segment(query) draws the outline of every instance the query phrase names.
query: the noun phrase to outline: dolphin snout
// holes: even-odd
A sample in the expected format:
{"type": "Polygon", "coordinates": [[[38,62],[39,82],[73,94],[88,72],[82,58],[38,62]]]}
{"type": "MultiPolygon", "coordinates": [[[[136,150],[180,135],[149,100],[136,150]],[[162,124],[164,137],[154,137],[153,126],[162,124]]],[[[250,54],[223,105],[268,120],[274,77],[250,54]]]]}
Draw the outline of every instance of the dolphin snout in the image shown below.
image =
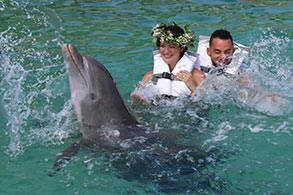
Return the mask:
{"type": "Polygon", "coordinates": [[[67,63],[69,67],[72,67],[68,70],[76,72],[77,71],[82,78],[85,82],[86,83],[87,83],[83,72],[84,72],[84,67],[83,58],[81,54],[78,51],[73,45],[74,44],[68,44],[64,43],[63,45],[62,43],[62,51],[66,65],[67,63]]]}

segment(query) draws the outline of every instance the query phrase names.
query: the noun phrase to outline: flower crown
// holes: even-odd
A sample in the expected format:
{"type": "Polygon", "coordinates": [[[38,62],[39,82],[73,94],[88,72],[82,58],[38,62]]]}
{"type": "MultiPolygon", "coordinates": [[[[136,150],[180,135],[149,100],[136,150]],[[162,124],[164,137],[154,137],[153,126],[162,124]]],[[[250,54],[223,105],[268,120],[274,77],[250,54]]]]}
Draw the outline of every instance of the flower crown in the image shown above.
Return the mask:
{"type": "MultiPolygon", "coordinates": [[[[184,34],[179,36],[177,36],[173,35],[170,31],[166,31],[167,25],[163,23],[159,23],[161,24],[158,24],[152,28],[152,34],[154,37],[152,41],[154,43],[156,43],[159,38],[161,42],[166,41],[166,42],[175,44],[175,45],[189,48],[193,48],[194,46],[194,42],[196,37],[193,31],[188,30],[188,25],[185,25],[183,31],[184,29],[184,34]]],[[[178,25],[174,22],[173,22],[176,27],[178,25]]]]}

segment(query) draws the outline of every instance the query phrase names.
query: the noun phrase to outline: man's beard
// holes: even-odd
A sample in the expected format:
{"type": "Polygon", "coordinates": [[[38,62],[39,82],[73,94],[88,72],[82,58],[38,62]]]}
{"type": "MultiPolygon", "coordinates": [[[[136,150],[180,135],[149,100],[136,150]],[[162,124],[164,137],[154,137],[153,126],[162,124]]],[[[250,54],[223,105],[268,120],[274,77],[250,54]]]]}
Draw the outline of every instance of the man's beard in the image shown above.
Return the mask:
{"type": "Polygon", "coordinates": [[[220,67],[218,68],[223,67],[229,65],[231,63],[232,59],[230,59],[232,58],[228,59],[228,63],[226,64],[223,63],[225,62],[219,63],[214,62],[216,61],[211,60],[212,62],[212,64],[214,67],[220,67]],[[218,65],[219,65],[220,66],[218,66],[218,65]]]}

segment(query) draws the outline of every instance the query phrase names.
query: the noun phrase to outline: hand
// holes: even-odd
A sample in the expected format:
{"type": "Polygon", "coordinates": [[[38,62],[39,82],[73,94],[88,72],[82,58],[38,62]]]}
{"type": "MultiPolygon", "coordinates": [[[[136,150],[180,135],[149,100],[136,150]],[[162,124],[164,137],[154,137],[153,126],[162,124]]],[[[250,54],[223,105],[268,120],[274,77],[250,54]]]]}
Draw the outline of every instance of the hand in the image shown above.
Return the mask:
{"type": "Polygon", "coordinates": [[[136,103],[142,103],[140,102],[145,103],[148,101],[140,95],[134,92],[133,93],[132,92],[130,96],[132,100],[136,103]]]}
{"type": "Polygon", "coordinates": [[[186,70],[183,70],[179,71],[177,74],[176,72],[176,77],[180,80],[184,82],[187,87],[189,88],[192,93],[193,93],[196,87],[196,85],[195,81],[194,81],[191,73],[186,70]]]}
{"type": "Polygon", "coordinates": [[[192,76],[191,73],[190,73],[186,70],[183,70],[179,71],[177,74],[176,72],[176,76],[177,78],[185,83],[191,82],[189,81],[192,80],[192,76]]]}

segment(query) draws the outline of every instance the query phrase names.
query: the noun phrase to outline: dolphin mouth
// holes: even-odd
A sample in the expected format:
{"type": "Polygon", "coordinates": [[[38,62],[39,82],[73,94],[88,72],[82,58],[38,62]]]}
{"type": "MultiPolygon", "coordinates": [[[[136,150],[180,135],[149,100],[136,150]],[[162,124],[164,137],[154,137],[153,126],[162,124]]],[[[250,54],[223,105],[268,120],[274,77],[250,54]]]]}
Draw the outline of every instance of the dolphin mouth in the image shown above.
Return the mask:
{"type": "Polygon", "coordinates": [[[63,44],[63,49],[64,47],[69,55],[70,60],[71,60],[75,67],[75,68],[79,73],[82,78],[85,82],[86,84],[87,82],[82,71],[79,66],[77,61],[76,60],[74,56],[75,56],[77,55],[73,53],[75,53],[74,51],[76,50],[74,46],[71,44],[63,44]]]}

